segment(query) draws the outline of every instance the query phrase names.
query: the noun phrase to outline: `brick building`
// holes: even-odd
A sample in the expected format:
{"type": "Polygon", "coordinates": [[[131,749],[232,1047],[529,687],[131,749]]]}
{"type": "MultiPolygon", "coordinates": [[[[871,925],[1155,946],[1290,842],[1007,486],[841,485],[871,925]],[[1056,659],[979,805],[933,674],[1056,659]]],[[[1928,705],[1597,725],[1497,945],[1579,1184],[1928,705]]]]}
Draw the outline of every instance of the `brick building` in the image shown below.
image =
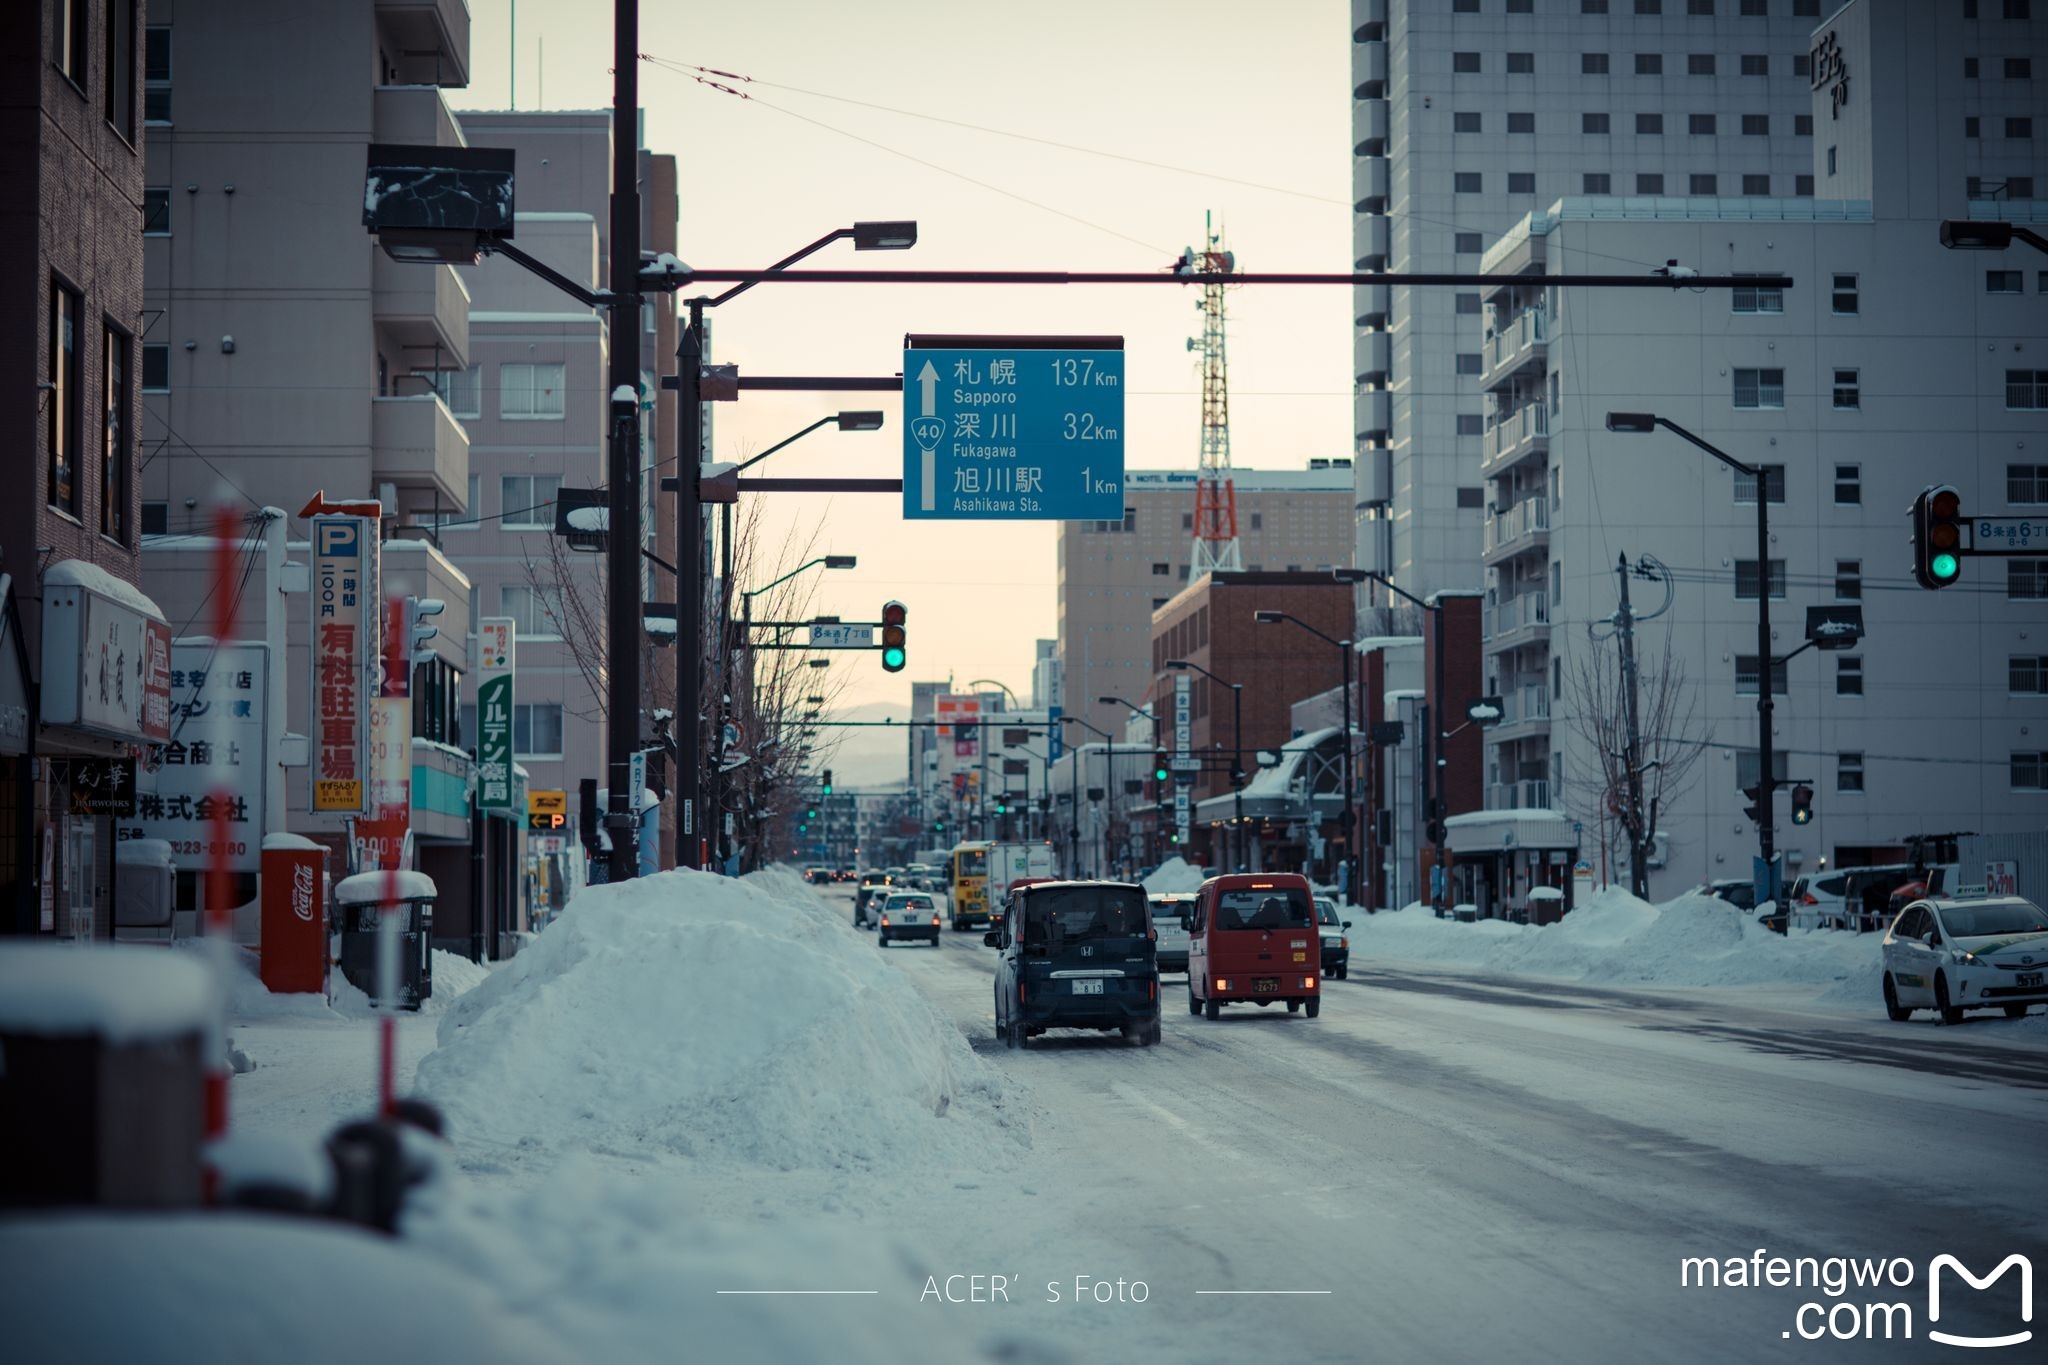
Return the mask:
{"type": "Polygon", "coordinates": [[[27,0],[0,8],[0,170],[11,190],[0,212],[0,258],[8,262],[0,302],[9,327],[0,334],[0,430],[6,433],[14,495],[0,501],[0,579],[5,629],[0,631],[0,931],[106,937],[115,872],[108,816],[72,816],[69,783],[90,759],[124,757],[168,723],[168,692],[158,717],[144,707],[146,655],[170,638],[160,610],[133,586],[138,579],[137,370],[143,332],[144,70],[146,39],[139,0],[27,0]],[[108,645],[109,667],[84,670],[87,636],[108,645]]]}

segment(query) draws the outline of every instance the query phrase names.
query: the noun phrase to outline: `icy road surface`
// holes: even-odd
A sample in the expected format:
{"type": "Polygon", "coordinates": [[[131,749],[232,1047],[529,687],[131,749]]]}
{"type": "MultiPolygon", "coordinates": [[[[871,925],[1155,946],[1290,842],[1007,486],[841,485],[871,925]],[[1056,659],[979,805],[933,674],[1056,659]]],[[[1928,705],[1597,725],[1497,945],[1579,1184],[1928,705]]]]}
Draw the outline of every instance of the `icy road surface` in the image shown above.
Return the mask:
{"type": "MultiPolygon", "coordinates": [[[[991,1033],[992,954],[976,934],[946,932],[940,948],[890,947],[889,956],[1025,1094],[1034,1115],[1032,1150],[982,1171],[902,1171],[888,1210],[868,1215],[960,1270],[1005,1273],[1026,1284],[1021,1303],[943,1309],[986,1315],[1016,1336],[1088,1353],[1096,1330],[1187,1359],[1225,1359],[1245,1351],[1287,1358],[1404,1360],[1925,1358],[1928,1262],[1946,1251],[1982,1275],[2014,1251],[2048,1274],[2048,1207],[2040,1156],[2048,1128],[2048,1054],[2039,1022],[1986,1017],[1956,1029],[1854,1013],[1774,1009],[1764,992],[1665,992],[1534,982],[1437,967],[1405,969],[1353,959],[1350,981],[1330,982],[1319,1020],[1240,1006],[1213,1023],[1188,1015],[1183,977],[1165,977],[1165,1044],[1131,1049],[1109,1034],[1053,1033],[1011,1053],[991,1033]],[[1680,1288],[1683,1258],[1748,1259],[1760,1247],[1767,1257],[1905,1257],[1906,1288],[1680,1288]],[[1913,1341],[1843,1343],[1800,1339],[1798,1311],[1811,1332],[1837,1304],[1906,1303],[1913,1341]],[[1071,1302],[1074,1275],[1147,1282],[1146,1304],[1071,1302]]],[[[2019,1329],[2017,1275],[1979,1294],[1949,1277],[1939,1328],[1992,1336],[2019,1329]]],[[[914,1323],[916,1286],[877,1278],[914,1323]]]]}

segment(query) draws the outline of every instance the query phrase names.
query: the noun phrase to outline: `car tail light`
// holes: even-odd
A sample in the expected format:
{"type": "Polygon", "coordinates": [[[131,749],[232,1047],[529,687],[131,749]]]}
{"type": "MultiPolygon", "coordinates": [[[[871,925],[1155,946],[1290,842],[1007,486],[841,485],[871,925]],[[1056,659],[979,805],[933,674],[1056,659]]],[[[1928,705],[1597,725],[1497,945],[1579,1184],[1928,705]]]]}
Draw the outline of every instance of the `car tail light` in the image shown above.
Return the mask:
{"type": "Polygon", "coordinates": [[[1020,978],[1018,986],[1018,996],[1019,1004],[1021,1005],[1027,1000],[1027,991],[1025,982],[1020,978]]]}
{"type": "Polygon", "coordinates": [[[1303,988],[1312,990],[1316,988],[1316,978],[1313,976],[1307,976],[1302,979],[1303,988]]]}
{"type": "Polygon", "coordinates": [[[1223,978],[1217,978],[1215,984],[1215,989],[1219,992],[1227,991],[1230,984],[1228,980],[1223,978]]]}
{"type": "Polygon", "coordinates": [[[1156,978],[1148,978],[1148,1000],[1156,998],[1157,983],[1156,978]]]}
{"type": "Polygon", "coordinates": [[[886,928],[889,924],[889,920],[885,913],[880,918],[880,925],[886,928]]]}
{"type": "Polygon", "coordinates": [[[1807,906],[1814,906],[1818,904],[1817,899],[1809,893],[1802,895],[1800,904],[1807,906]]]}
{"type": "Polygon", "coordinates": [[[935,914],[931,921],[934,926],[938,926],[940,923],[940,917],[935,914]]]}

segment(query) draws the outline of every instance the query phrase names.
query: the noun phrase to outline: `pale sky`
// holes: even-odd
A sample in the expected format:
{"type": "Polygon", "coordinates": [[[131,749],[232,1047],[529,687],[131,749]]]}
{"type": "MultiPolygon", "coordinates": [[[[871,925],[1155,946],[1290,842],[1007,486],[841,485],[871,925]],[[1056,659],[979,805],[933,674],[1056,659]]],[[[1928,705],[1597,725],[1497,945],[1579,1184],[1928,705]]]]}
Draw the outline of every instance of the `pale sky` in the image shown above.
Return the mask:
{"type": "MultiPolygon", "coordinates": [[[[1243,269],[1341,271],[1350,269],[1349,7],[1341,0],[1038,0],[1023,6],[900,0],[771,0],[678,4],[647,0],[638,47],[650,57],[752,77],[745,102],[645,61],[640,67],[648,146],[677,156],[683,181],[681,258],[704,269],[762,267],[831,229],[865,219],[915,218],[920,244],[909,252],[856,254],[848,242],[824,249],[808,264],[846,268],[1145,270],[1163,267],[1201,235],[1205,211],[1214,210],[1243,269]],[[1210,173],[1202,176],[1132,164],[852,104],[848,99],[1210,173]]],[[[763,286],[712,314],[715,356],[755,375],[894,375],[905,332],[1120,334],[1126,338],[1126,467],[1194,468],[1199,446],[1199,377],[1185,340],[1198,332],[1195,291],[1160,287],[763,286]]],[[[997,678],[1028,699],[1033,639],[1055,635],[1055,522],[903,522],[892,495],[773,496],[771,524],[821,525],[819,549],[858,555],[858,569],[821,574],[815,611],[868,621],[891,596],[907,603],[910,668],[885,675],[876,653],[838,655],[851,681],[841,703],[908,702],[910,680],[997,678]]],[[[1310,456],[1348,456],[1351,448],[1351,293],[1345,287],[1246,288],[1230,295],[1232,456],[1241,467],[1300,468],[1310,456]]],[[[902,474],[901,402],[891,395],[750,395],[717,411],[715,459],[742,458],[843,407],[885,407],[888,425],[871,435],[820,430],[758,467],[759,474],[893,477],[902,474]]],[[[517,10],[517,107],[597,108],[611,103],[609,6],[598,0],[522,0],[517,10]]],[[[472,0],[471,87],[448,93],[457,109],[508,105],[512,0],[472,0]]]]}

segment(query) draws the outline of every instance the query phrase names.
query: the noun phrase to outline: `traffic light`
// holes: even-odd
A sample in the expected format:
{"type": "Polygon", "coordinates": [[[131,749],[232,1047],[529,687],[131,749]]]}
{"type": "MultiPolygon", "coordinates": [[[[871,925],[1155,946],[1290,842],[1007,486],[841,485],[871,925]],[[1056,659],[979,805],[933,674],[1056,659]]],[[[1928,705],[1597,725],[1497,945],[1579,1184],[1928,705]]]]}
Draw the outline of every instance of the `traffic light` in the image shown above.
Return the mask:
{"type": "Polygon", "coordinates": [[[1762,824],[1762,816],[1760,795],[1761,789],[1759,784],[1740,789],[1749,804],[1744,807],[1746,817],[1754,824],[1762,824]]]}
{"type": "Polygon", "coordinates": [[[1793,787],[1792,797],[1791,820],[1793,824],[1802,826],[1811,823],[1813,816],[1813,789],[1810,785],[1800,784],[1793,787]]]}
{"type": "Polygon", "coordinates": [[[438,628],[431,619],[445,613],[446,603],[441,598],[407,597],[407,608],[409,665],[414,666],[427,661],[433,657],[430,645],[438,633],[438,628]]]}
{"type": "Polygon", "coordinates": [[[996,813],[1000,815],[1006,815],[1008,812],[1007,798],[998,798],[996,802],[995,809],[996,813]]]}
{"type": "Polygon", "coordinates": [[[818,818],[818,811],[814,806],[806,809],[805,818],[808,820],[813,820],[818,818]]]}
{"type": "Polygon", "coordinates": [[[1960,509],[1960,495],[1953,486],[1928,486],[1916,497],[1912,510],[1914,577],[1922,588],[1939,589],[1951,585],[1959,578],[1963,515],[1960,509]]]}
{"type": "Polygon", "coordinates": [[[832,770],[827,769],[822,773],[822,785],[823,793],[828,796],[833,795],[834,787],[832,770]]]}
{"type": "Polygon", "coordinates": [[[893,600],[886,603],[882,609],[881,643],[884,669],[889,672],[902,671],[906,663],[906,640],[905,625],[907,609],[902,602],[893,600]]]}
{"type": "Polygon", "coordinates": [[[1163,784],[1169,780],[1170,772],[1167,752],[1163,749],[1155,751],[1154,771],[1152,775],[1154,781],[1163,784]]]}
{"type": "Polygon", "coordinates": [[[946,827],[946,823],[942,818],[934,821],[932,828],[933,834],[944,834],[946,827]]]}

